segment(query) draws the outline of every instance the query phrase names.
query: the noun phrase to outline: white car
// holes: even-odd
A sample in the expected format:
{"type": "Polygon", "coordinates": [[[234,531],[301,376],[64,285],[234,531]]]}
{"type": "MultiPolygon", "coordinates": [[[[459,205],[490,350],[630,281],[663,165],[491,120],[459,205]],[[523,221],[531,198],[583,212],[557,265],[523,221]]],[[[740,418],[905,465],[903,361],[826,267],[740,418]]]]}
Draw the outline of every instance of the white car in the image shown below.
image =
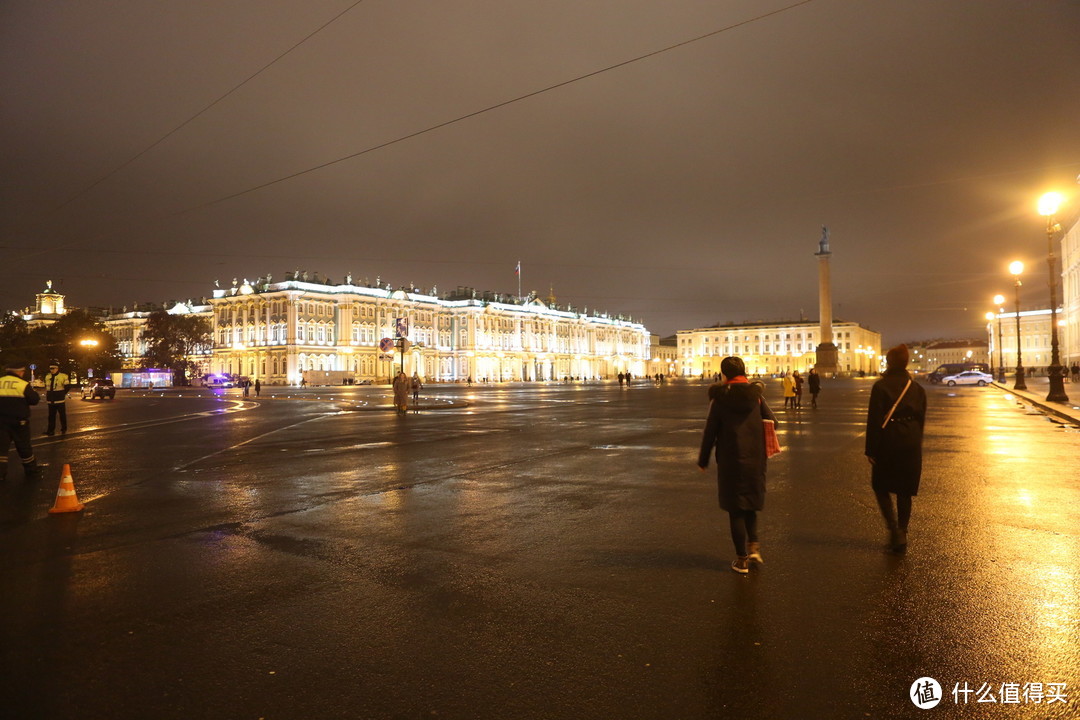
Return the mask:
{"type": "Polygon", "coordinates": [[[942,378],[942,383],[949,386],[968,385],[986,386],[995,379],[992,375],[976,370],[971,370],[942,378]]]}

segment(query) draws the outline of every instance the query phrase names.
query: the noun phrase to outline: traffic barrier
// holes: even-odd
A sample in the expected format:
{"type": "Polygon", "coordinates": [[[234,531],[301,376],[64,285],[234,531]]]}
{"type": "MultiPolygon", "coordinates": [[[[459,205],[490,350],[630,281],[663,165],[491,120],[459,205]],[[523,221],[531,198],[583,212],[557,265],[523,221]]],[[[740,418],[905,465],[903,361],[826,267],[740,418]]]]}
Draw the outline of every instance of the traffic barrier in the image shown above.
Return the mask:
{"type": "Polygon", "coordinates": [[[84,510],[84,504],[79,502],[77,496],[69,464],[64,464],[61,481],[57,493],[54,505],[48,512],[51,514],[71,512],[78,512],[84,510]]]}

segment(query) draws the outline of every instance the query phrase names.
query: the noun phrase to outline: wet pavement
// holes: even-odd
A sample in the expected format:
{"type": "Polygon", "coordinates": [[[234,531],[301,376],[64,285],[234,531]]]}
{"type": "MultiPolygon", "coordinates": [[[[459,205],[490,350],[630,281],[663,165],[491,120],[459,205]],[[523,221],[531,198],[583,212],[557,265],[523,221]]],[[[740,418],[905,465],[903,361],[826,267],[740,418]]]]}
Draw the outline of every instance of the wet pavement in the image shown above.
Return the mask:
{"type": "Polygon", "coordinates": [[[703,475],[694,465],[706,411],[705,386],[527,385],[425,387],[419,413],[397,417],[384,387],[267,389],[259,399],[185,392],[121,393],[115,403],[72,403],[70,433],[36,444],[49,469],[39,486],[27,486],[13,466],[0,495],[0,690],[5,716],[20,718],[943,718],[1074,718],[1080,715],[1080,427],[1053,419],[998,388],[930,388],[923,485],[915,504],[907,556],[887,555],[862,453],[864,412],[872,380],[827,381],[818,410],[780,411],[782,454],[770,462],[768,499],[761,525],[765,564],[746,577],[734,575],[726,520],[716,506],[714,470],[703,475]],[[49,516],[62,463],[70,463],[84,513],[49,516]],[[941,704],[922,711],[908,698],[913,683],[924,676],[940,682],[941,704]]]}
{"type": "Polygon", "coordinates": [[[1056,401],[1047,400],[1049,389],[1049,380],[1044,376],[1025,378],[1026,390],[1016,390],[1013,386],[1016,378],[1007,378],[1006,382],[995,382],[994,386],[1013,394],[1018,401],[1032,406],[1061,422],[1074,425],[1080,425],[1080,384],[1066,381],[1063,385],[1065,392],[1069,399],[1065,401],[1056,401]]]}

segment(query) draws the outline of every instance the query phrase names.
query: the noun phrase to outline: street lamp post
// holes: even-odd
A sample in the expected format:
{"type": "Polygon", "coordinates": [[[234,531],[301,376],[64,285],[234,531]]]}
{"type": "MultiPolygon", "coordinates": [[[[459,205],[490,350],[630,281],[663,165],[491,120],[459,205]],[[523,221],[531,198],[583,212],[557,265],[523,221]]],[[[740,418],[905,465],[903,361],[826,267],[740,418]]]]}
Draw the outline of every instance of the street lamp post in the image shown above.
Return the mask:
{"type": "Polygon", "coordinates": [[[994,367],[993,351],[994,347],[993,324],[995,313],[991,312],[987,312],[984,317],[987,321],[988,343],[988,356],[990,367],[990,372],[991,376],[995,376],[994,367]]]}
{"type": "Polygon", "coordinates": [[[98,340],[90,338],[79,340],[79,344],[85,351],[84,363],[85,362],[88,369],[90,363],[89,356],[99,344],[98,340]]]}
{"type": "Polygon", "coordinates": [[[997,324],[998,328],[998,343],[999,357],[998,370],[999,374],[998,378],[1000,383],[1005,383],[1005,368],[1003,358],[1003,352],[1002,329],[1001,316],[1004,312],[1003,305],[1005,301],[1005,297],[999,294],[994,296],[993,300],[994,304],[998,306],[997,324]]]}
{"type": "Polygon", "coordinates": [[[1048,260],[1051,316],[1051,364],[1048,368],[1049,390],[1046,401],[1068,402],[1069,399],[1064,389],[1062,367],[1060,362],[1057,317],[1057,291],[1056,258],[1054,250],[1054,238],[1060,227],[1054,220],[1063,198],[1057,193],[1046,193],[1039,201],[1039,212],[1047,218],[1048,260]]]}
{"type": "Polygon", "coordinates": [[[1020,313],[1019,290],[1022,284],[1019,277],[1023,270],[1023,263],[1019,261],[1015,261],[1010,264],[1009,269],[1010,273],[1014,276],[1015,305],[1017,353],[1016,377],[1014,385],[1014,389],[1021,390],[1026,390],[1027,388],[1024,377],[1024,370],[1022,362],[1020,313]]]}

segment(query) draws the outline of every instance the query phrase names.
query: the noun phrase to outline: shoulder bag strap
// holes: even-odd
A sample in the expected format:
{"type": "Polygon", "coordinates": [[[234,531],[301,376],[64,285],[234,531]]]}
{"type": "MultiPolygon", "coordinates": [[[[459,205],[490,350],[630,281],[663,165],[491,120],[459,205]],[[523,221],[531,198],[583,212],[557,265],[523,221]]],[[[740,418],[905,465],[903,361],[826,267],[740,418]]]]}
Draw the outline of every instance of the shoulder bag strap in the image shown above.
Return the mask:
{"type": "Polygon", "coordinates": [[[900,395],[886,416],[881,426],[883,430],[890,420],[910,386],[912,381],[910,377],[909,377],[908,381],[900,395]]]}

